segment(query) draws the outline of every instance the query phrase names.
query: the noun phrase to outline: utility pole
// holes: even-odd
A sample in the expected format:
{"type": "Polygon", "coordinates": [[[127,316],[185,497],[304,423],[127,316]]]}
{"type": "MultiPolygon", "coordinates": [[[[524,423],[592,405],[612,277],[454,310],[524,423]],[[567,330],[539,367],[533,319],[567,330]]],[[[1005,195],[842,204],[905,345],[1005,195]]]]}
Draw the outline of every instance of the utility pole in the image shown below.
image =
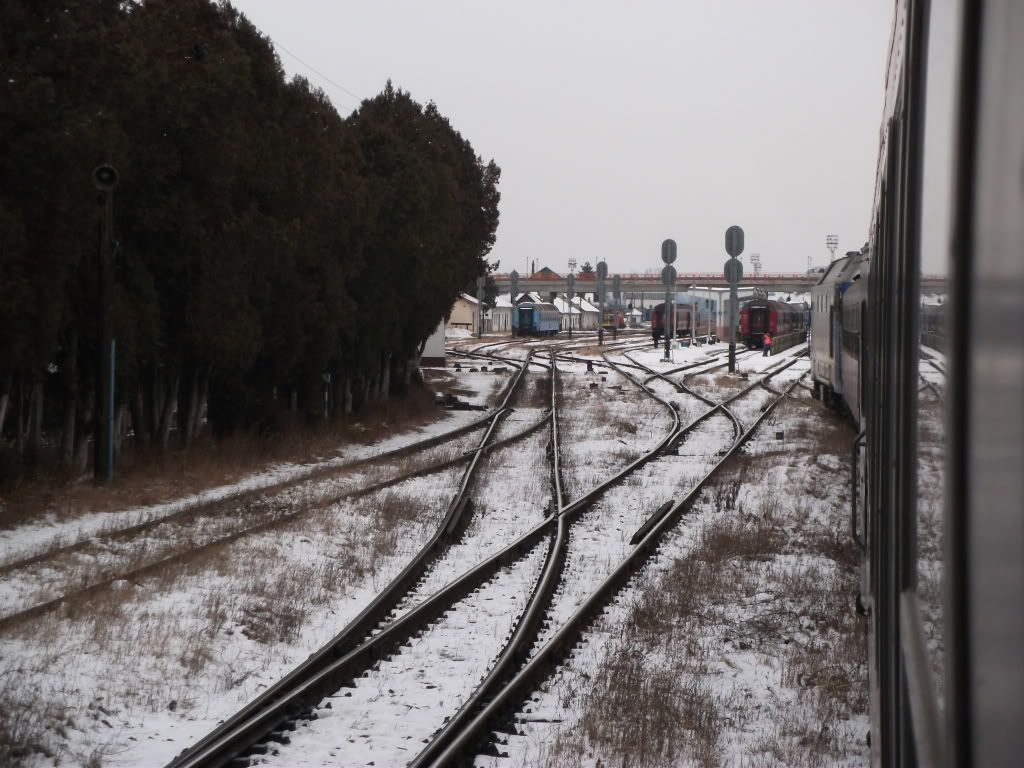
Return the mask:
{"type": "Polygon", "coordinates": [[[99,261],[98,266],[97,327],[99,343],[99,353],[96,374],[96,399],[94,413],[94,480],[98,482],[111,482],[113,469],[114,349],[112,312],[113,288],[113,191],[118,181],[118,175],[115,169],[108,165],[101,165],[93,171],[94,186],[99,191],[100,215],[99,261]]]}

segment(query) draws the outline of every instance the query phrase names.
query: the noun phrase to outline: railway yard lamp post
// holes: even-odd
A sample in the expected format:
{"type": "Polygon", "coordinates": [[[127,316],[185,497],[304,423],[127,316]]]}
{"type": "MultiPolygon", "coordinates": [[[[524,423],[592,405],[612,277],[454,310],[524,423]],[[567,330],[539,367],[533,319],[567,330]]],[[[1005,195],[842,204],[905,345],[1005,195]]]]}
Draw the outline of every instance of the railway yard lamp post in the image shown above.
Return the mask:
{"type": "MultiPolygon", "coordinates": [[[[569,338],[572,338],[573,322],[573,317],[572,313],[573,307],[573,302],[575,290],[575,274],[571,273],[567,276],[567,288],[568,310],[569,320],[568,324],[569,338]]],[[[575,260],[570,260],[570,266],[574,268],[575,260]]]]}
{"type": "Polygon", "coordinates": [[[600,309],[599,316],[598,337],[599,345],[603,345],[603,329],[605,302],[605,280],[607,276],[607,263],[603,260],[598,263],[596,268],[598,296],[600,309]]]}
{"type": "Polygon", "coordinates": [[[569,258],[567,263],[569,271],[567,278],[567,295],[569,320],[568,324],[569,336],[572,339],[573,321],[572,313],[573,305],[574,290],[575,280],[575,272],[578,261],[574,258],[569,258]]]}
{"type": "MultiPolygon", "coordinates": [[[[835,255],[838,245],[838,236],[835,234],[830,234],[826,236],[826,246],[830,253],[830,263],[834,261],[835,255]]],[[[810,263],[809,268],[810,270],[810,263]]]]}
{"type": "Polygon", "coordinates": [[[102,482],[111,482],[113,469],[113,431],[115,350],[114,346],[112,309],[113,295],[113,193],[118,181],[117,171],[109,165],[104,164],[93,170],[93,184],[100,193],[100,230],[98,298],[98,336],[100,340],[100,362],[96,374],[97,401],[95,410],[94,433],[94,480],[102,482]]]}

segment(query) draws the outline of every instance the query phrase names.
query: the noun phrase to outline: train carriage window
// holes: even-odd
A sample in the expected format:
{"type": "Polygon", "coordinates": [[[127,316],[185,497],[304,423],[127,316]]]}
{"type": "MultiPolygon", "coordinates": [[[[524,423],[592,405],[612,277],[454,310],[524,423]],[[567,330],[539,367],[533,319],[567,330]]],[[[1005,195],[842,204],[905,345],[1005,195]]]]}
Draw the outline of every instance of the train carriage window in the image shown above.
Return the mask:
{"type": "Polygon", "coordinates": [[[949,164],[953,142],[952,60],[941,52],[955,47],[953,9],[938,3],[932,15],[924,131],[919,238],[918,306],[913,308],[918,330],[917,429],[917,588],[934,687],[939,707],[944,703],[946,682],[944,653],[946,635],[944,599],[945,521],[947,435],[945,422],[947,387],[945,320],[948,264],[949,220],[953,176],[949,164]]]}

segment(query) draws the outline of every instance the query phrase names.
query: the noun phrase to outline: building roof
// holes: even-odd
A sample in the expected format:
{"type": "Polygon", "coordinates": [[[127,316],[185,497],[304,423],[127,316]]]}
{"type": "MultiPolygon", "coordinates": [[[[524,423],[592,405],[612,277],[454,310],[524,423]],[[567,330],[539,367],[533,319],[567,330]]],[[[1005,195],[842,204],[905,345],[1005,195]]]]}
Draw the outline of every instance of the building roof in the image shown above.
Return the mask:
{"type": "Polygon", "coordinates": [[[554,298],[553,302],[558,309],[563,314],[580,314],[580,310],[573,304],[571,307],[567,299],[564,295],[559,295],[554,298]]]}
{"type": "Polygon", "coordinates": [[[545,266],[533,274],[527,279],[550,280],[555,280],[562,279],[562,277],[549,268],[545,266]]]}
{"type": "Polygon", "coordinates": [[[478,304],[480,303],[478,299],[465,293],[460,293],[459,298],[463,299],[473,304],[478,304]]]}
{"type": "Polygon", "coordinates": [[[582,312],[600,312],[599,308],[582,297],[574,297],[573,300],[574,305],[579,306],[582,312]]]}

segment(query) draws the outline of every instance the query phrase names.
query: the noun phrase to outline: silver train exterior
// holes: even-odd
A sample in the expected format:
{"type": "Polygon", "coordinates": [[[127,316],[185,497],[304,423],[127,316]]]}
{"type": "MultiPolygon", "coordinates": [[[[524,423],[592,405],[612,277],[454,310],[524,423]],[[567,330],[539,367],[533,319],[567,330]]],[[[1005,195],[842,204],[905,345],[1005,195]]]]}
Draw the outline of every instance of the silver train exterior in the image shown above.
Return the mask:
{"type": "Polygon", "coordinates": [[[1024,111],[1024,5],[1018,0],[959,1],[935,6],[925,0],[897,0],[890,45],[873,208],[866,249],[832,264],[815,289],[812,310],[812,361],[817,392],[848,407],[859,432],[853,441],[850,533],[862,557],[862,586],[857,604],[867,624],[871,763],[884,766],[1008,766],[1021,764],[1024,748],[1024,395],[1024,258],[1024,143],[1021,139],[1024,111]],[[956,128],[951,138],[929,133],[954,167],[948,181],[951,201],[947,220],[929,220],[947,246],[948,313],[941,318],[947,380],[941,391],[945,481],[939,493],[942,586],[931,594],[922,592],[918,542],[923,482],[936,482],[919,476],[921,399],[921,304],[923,203],[934,190],[924,184],[925,97],[931,69],[951,56],[957,72],[945,82],[956,128]],[[956,43],[938,43],[946,58],[927,56],[931,32],[951,28],[956,43]],[[933,24],[935,14],[947,14],[949,25],[933,24]],[[928,626],[942,628],[929,641],[928,626]]]}
{"type": "Polygon", "coordinates": [[[861,390],[861,363],[867,308],[866,290],[870,264],[865,252],[853,251],[832,262],[811,292],[811,345],[812,379],[816,396],[833,406],[844,407],[849,411],[855,422],[859,421],[863,394],[861,390]]]}

